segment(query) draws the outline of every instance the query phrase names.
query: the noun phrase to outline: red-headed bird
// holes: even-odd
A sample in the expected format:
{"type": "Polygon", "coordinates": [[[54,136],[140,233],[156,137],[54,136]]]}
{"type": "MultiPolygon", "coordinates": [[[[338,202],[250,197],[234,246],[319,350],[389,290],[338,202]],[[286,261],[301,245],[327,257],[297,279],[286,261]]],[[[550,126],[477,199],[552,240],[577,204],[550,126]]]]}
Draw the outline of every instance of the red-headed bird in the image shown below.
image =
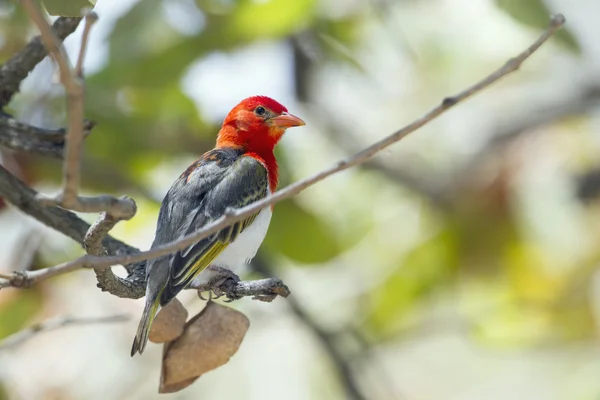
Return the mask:
{"type": "MultiPolygon", "coordinates": [[[[276,190],[278,182],[278,168],[273,150],[287,128],[305,125],[301,119],[288,113],[285,107],[273,99],[263,96],[255,96],[243,100],[227,115],[218,134],[215,148],[207,152],[195,162],[174,182],[161,204],[153,247],[181,238],[201,228],[222,216],[228,208],[240,208],[265,197],[276,190]]],[[[131,355],[143,352],[148,339],[150,327],[158,309],[168,303],[209,265],[221,266],[231,269],[248,262],[254,257],[266,234],[272,214],[271,208],[265,208],[256,214],[236,223],[185,249],[164,257],[148,261],[146,273],[147,281],[145,308],[131,350],[131,355]]]]}

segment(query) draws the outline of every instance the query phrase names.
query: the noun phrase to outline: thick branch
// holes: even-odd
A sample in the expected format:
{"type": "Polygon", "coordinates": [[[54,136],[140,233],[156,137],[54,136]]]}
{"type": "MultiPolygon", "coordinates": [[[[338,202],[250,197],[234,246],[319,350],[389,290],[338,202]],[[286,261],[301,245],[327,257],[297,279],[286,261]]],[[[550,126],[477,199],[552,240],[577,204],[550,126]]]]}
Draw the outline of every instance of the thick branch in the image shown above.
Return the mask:
{"type": "Polygon", "coordinates": [[[129,315],[114,315],[114,316],[90,318],[61,317],[53,318],[27,328],[5,338],[0,344],[0,351],[12,349],[22,344],[35,336],[39,333],[57,329],[57,328],[74,325],[84,325],[123,322],[129,320],[129,315]]]}
{"type": "MultiPolygon", "coordinates": [[[[20,122],[8,115],[0,113],[0,146],[17,151],[23,151],[31,153],[35,153],[56,158],[62,158],[66,131],[65,129],[44,129],[36,127],[20,122]]],[[[84,136],[87,136],[95,123],[86,121],[84,125],[84,136]]]]}
{"type": "MultiPolygon", "coordinates": [[[[529,57],[558,29],[566,22],[561,14],[552,17],[549,27],[530,47],[516,57],[506,62],[504,66],[467,89],[454,96],[445,98],[439,105],[421,117],[406,126],[351,157],[338,163],[331,167],[310,177],[290,185],[274,194],[240,209],[228,210],[225,215],[197,231],[178,240],[170,242],[141,253],[107,257],[87,256],[42,270],[30,272],[22,276],[20,282],[32,283],[84,267],[91,267],[95,269],[108,268],[113,265],[134,263],[167,255],[187,247],[223,229],[232,224],[258,212],[262,209],[283,200],[291,197],[334,174],[365,162],[384,149],[402,139],[439,116],[452,107],[493,84],[503,77],[517,70],[524,61],[529,57]]],[[[14,282],[0,282],[0,286],[15,286],[14,282]]]]}
{"type": "Polygon", "coordinates": [[[119,221],[120,220],[104,212],[100,216],[94,224],[90,226],[83,239],[83,246],[88,254],[97,255],[104,255],[104,250],[102,244],[102,240],[119,221]]]}
{"type": "Polygon", "coordinates": [[[277,296],[288,297],[290,293],[289,288],[280,279],[273,277],[264,279],[251,281],[239,281],[224,290],[230,298],[237,298],[247,296],[253,296],[254,299],[264,301],[270,302],[277,296]]]}
{"type": "MultiPolygon", "coordinates": [[[[73,213],[58,207],[46,207],[39,204],[36,200],[38,193],[21,181],[0,165],[0,193],[4,199],[40,222],[64,234],[82,245],[83,239],[90,226],[89,224],[78,217],[73,213]]],[[[107,254],[120,254],[124,252],[138,252],[137,249],[107,235],[102,242],[107,254]]]]}
{"type": "MultiPolygon", "coordinates": [[[[137,209],[136,203],[131,198],[124,196],[117,198],[109,195],[89,196],[77,196],[75,202],[68,208],[74,211],[86,213],[108,212],[113,216],[122,220],[127,220],[133,217],[137,209]]],[[[62,206],[65,202],[61,200],[57,201],[56,198],[49,198],[43,195],[39,195],[37,199],[41,204],[51,206],[57,204],[62,206]]]]}
{"type": "Polygon", "coordinates": [[[225,294],[229,301],[248,296],[252,296],[254,300],[269,302],[273,301],[277,296],[288,297],[291,292],[287,286],[280,279],[273,277],[265,279],[250,281],[241,281],[237,276],[227,269],[219,267],[210,266],[214,275],[210,282],[200,285],[189,284],[188,288],[198,290],[200,296],[202,299],[201,292],[208,291],[212,291],[219,295],[225,294]]]}
{"type": "MultiPolygon", "coordinates": [[[[47,53],[40,36],[35,36],[26,46],[3,65],[0,68],[0,109],[7,105],[10,101],[12,97],[19,89],[20,84],[39,62],[43,60],[47,53]]],[[[57,38],[62,41],[77,28],[81,18],[74,18],[60,17],[53,23],[52,30],[57,38]]]]}
{"type": "MultiPolygon", "coordinates": [[[[140,266],[144,273],[139,275],[140,279],[135,279],[132,273],[127,280],[120,278],[113,273],[111,268],[103,269],[94,269],[98,283],[97,285],[101,290],[109,292],[120,297],[130,297],[128,296],[118,296],[121,294],[135,293],[136,296],[142,297],[144,292],[145,282],[145,262],[140,266]]],[[[101,256],[105,254],[102,244],[103,239],[107,236],[109,232],[122,218],[103,212],[94,224],[88,230],[85,235],[83,242],[83,246],[88,254],[97,256],[101,256]]]]}

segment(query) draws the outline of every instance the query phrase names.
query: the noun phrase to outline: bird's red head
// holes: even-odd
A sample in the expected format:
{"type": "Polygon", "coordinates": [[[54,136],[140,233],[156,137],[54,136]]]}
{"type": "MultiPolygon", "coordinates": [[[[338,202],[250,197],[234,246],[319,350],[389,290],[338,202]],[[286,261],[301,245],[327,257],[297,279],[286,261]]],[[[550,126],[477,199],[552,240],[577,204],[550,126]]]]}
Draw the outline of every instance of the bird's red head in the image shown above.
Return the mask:
{"type": "Polygon", "coordinates": [[[254,96],[245,99],[232,109],[225,119],[217,139],[217,147],[240,147],[249,152],[256,152],[260,154],[266,152],[271,152],[284,133],[287,128],[306,125],[301,119],[288,113],[286,108],[275,100],[265,96],[254,96]]]}
{"type": "Polygon", "coordinates": [[[277,164],[273,154],[274,148],[285,132],[287,128],[305,125],[304,121],[297,117],[288,113],[286,108],[275,100],[265,96],[253,96],[243,100],[229,112],[224,121],[217,138],[216,148],[226,147],[241,148],[244,152],[257,158],[264,163],[269,171],[272,191],[277,185],[277,164]]]}

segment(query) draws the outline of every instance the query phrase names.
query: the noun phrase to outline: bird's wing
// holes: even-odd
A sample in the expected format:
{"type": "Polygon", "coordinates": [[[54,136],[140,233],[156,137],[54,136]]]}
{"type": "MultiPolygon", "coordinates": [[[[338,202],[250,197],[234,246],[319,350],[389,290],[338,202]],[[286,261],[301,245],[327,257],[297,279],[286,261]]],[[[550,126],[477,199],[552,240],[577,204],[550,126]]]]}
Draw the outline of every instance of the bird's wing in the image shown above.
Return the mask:
{"type": "MultiPolygon", "coordinates": [[[[175,200],[181,205],[183,199],[187,205],[175,213],[185,212],[182,216],[175,216],[180,221],[175,228],[177,237],[182,237],[199,229],[222,216],[228,208],[240,208],[266,196],[268,192],[268,177],[267,170],[261,162],[250,156],[239,156],[232,162],[222,162],[216,171],[214,163],[219,164],[216,159],[211,163],[201,164],[188,175],[186,184],[182,186],[175,200]],[[194,204],[195,208],[188,205],[194,204]]],[[[166,304],[184,288],[226,248],[248,226],[255,220],[257,213],[204,239],[193,245],[174,254],[170,259],[169,278],[161,297],[161,304],[166,304]]],[[[171,207],[177,207],[176,203],[171,207]]]]}

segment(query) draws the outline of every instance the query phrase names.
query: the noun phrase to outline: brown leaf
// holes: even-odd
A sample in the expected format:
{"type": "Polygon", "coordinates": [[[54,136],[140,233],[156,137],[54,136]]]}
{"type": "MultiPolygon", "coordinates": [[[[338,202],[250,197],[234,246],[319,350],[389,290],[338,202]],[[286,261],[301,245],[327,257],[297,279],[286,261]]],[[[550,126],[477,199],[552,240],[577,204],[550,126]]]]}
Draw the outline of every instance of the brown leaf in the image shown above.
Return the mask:
{"type": "Polygon", "coordinates": [[[236,310],[210,301],[201,312],[187,323],[183,334],[173,342],[165,345],[161,379],[159,393],[173,392],[180,390],[192,383],[197,377],[226,363],[237,351],[249,327],[249,320],[245,315],[236,310]]]}
{"type": "MultiPolygon", "coordinates": [[[[170,384],[164,384],[162,379],[165,375],[161,375],[161,382],[159,388],[159,393],[163,394],[168,393],[174,393],[179,391],[189,386],[196,381],[198,377],[191,378],[186,380],[170,384]]],[[[167,346],[169,345],[164,345],[167,346]]]]}
{"type": "Polygon", "coordinates": [[[186,320],[189,312],[186,309],[177,299],[174,299],[159,311],[152,324],[149,335],[149,340],[155,343],[164,343],[172,341],[178,338],[184,330],[186,320]]]}

